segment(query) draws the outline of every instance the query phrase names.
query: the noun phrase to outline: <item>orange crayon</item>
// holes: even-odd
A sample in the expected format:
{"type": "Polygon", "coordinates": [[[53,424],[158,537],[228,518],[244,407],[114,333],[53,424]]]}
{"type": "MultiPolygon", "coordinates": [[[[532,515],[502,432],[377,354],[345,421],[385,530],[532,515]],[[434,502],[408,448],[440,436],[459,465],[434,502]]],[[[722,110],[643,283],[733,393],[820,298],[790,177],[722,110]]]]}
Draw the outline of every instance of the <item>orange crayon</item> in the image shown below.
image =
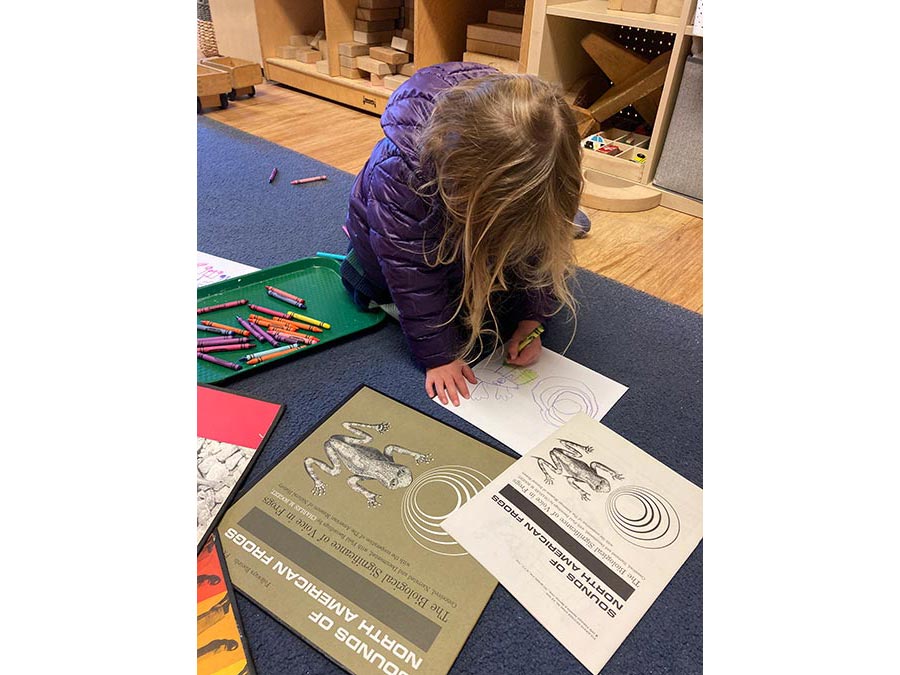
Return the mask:
{"type": "Polygon", "coordinates": [[[269,354],[264,356],[251,359],[245,362],[245,365],[252,365],[274,359],[280,358],[306,347],[304,344],[299,344],[290,349],[277,353],[269,354]]]}

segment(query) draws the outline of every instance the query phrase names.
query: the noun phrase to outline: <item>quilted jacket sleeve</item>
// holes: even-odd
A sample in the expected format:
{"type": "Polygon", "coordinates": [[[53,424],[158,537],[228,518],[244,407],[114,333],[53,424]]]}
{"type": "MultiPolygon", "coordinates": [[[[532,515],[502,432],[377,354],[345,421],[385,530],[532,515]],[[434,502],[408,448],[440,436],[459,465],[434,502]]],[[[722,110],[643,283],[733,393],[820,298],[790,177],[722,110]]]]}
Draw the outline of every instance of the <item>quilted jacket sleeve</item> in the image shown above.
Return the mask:
{"type": "Polygon", "coordinates": [[[399,320],[410,349],[417,362],[426,369],[446,364],[453,360],[460,345],[459,330],[451,320],[455,305],[453,300],[454,286],[447,266],[431,267],[426,260],[426,253],[437,245],[439,232],[427,233],[424,225],[429,215],[428,203],[409,186],[413,180],[409,168],[399,155],[390,154],[371,167],[369,188],[366,201],[366,218],[370,227],[370,242],[399,313],[399,320]]]}

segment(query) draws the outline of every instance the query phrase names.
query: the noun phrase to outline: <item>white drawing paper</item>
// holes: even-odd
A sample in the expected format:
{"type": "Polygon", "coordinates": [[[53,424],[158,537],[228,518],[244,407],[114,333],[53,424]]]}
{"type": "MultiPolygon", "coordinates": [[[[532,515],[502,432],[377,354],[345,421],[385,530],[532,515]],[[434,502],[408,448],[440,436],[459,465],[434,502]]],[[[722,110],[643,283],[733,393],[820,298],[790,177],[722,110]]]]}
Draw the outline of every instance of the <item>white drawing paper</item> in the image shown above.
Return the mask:
{"type": "Polygon", "coordinates": [[[573,418],[503,472],[483,490],[444,520],[441,526],[482,565],[591,672],[598,673],[683,564],[702,538],[702,490],[605,426],[582,414],[573,418]]]}
{"type": "MultiPolygon", "coordinates": [[[[472,368],[479,384],[469,386],[470,399],[461,399],[458,407],[448,403],[445,407],[508,446],[520,455],[528,451],[538,439],[543,438],[581,412],[599,421],[627,390],[626,386],[543,347],[541,355],[536,364],[526,367],[504,365],[504,355],[500,350],[472,368]]],[[[434,401],[442,405],[436,397],[434,401]]]]}
{"type": "Polygon", "coordinates": [[[202,252],[197,251],[197,286],[199,287],[258,270],[257,268],[202,252]]]}

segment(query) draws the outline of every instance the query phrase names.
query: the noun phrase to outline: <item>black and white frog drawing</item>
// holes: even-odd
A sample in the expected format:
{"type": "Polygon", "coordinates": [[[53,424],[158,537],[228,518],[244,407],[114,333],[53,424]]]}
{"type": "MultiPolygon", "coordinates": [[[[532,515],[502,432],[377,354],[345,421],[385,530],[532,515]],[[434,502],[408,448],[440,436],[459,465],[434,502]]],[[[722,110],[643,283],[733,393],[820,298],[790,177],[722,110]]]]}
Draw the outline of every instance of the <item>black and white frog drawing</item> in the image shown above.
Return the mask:
{"type": "Polygon", "coordinates": [[[326,491],[325,483],[318,477],[314,468],[317,467],[332,476],[340,475],[343,464],[351,474],[347,481],[351,489],[365,496],[369,507],[377,507],[379,495],[361,486],[360,481],[371,479],[377,480],[388,489],[394,490],[407,487],[411,484],[413,476],[410,469],[394,461],[394,453],[411,455],[419,465],[432,461],[431,454],[421,453],[396,445],[388,445],[381,451],[368,445],[373,440],[373,436],[365,430],[369,429],[381,434],[390,429],[388,421],[377,424],[353,422],[345,422],[341,425],[353,435],[332,435],[324,444],[324,448],[331,465],[312,457],[307,457],[304,462],[307,473],[314,482],[313,495],[324,495],[326,491]]]}
{"type": "Polygon", "coordinates": [[[623,480],[625,476],[599,462],[595,461],[589,464],[577,458],[582,457],[582,452],[586,454],[593,452],[592,447],[579,444],[568,440],[558,439],[564,447],[556,447],[550,450],[550,461],[540,457],[537,458],[538,465],[545,476],[545,482],[549,485],[554,484],[549,472],[559,475],[565,475],[568,483],[580,493],[582,500],[586,501],[590,500],[590,494],[578,484],[583,482],[595,493],[605,493],[610,491],[610,481],[600,474],[601,470],[609,473],[613,480],[623,480]]]}

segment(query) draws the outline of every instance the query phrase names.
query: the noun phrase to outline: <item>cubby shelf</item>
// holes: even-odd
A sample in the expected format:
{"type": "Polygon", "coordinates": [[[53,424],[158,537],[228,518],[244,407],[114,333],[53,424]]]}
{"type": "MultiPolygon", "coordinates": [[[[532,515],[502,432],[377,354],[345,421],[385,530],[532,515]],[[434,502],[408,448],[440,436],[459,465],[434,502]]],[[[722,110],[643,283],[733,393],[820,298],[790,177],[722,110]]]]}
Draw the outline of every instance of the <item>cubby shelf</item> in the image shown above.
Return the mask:
{"type": "Polygon", "coordinates": [[[549,15],[573,18],[596,22],[641,28],[672,33],[678,32],[681,17],[655,14],[647,14],[609,10],[607,0],[578,0],[574,2],[565,2],[557,4],[548,4],[546,10],[549,15]]]}

